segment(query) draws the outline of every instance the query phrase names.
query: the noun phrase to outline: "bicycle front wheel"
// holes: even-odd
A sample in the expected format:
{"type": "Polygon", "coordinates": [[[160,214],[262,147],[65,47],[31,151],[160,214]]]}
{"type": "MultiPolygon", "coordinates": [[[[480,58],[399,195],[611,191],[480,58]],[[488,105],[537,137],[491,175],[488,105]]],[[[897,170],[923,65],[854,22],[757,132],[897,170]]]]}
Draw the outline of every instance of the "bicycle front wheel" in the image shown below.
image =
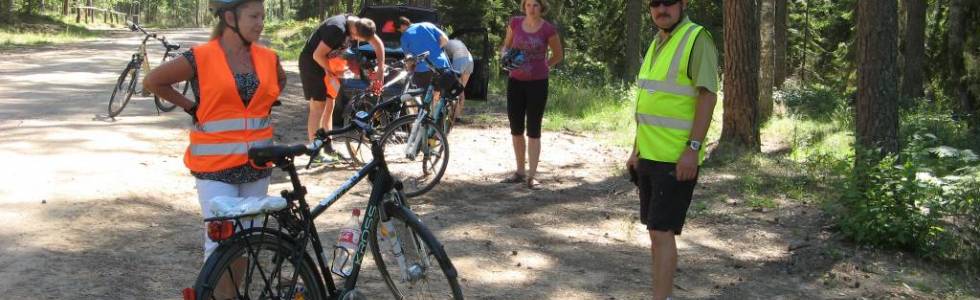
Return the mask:
{"type": "Polygon", "coordinates": [[[400,118],[391,123],[386,129],[381,139],[387,165],[392,176],[402,181],[404,185],[403,191],[406,196],[413,197],[426,193],[434,187],[441,179],[447,167],[449,155],[449,146],[445,134],[428,118],[421,120],[416,129],[417,133],[415,139],[412,139],[417,115],[408,115],[400,118]]]}
{"type": "MultiPolygon", "coordinates": [[[[154,94],[154,101],[156,105],[161,111],[165,112],[169,112],[173,110],[176,106],[176,104],[165,100],[154,94]]],[[[190,85],[189,85],[187,81],[184,81],[173,84],[172,86],[176,91],[182,95],[186,95],[190,85]]],[[[166,62],[176,57],[176,53],[168,53],[164,58],[161,64],[166,62]]]]}
{"type": "Polygon", "coordinates": [[[327,299],[319,275],[312,258],[305,251],[294,252],[294,243],[290,240],[273,233],[247,234],[219,246],[207,261],[197,279],[194,288],[197,299],[327,299]]]}
{"type": "Polygon", "coordinates": [[[129,63],[122,72],[113,88],[109,101],[108,110],[109,117],[114,117],[120,114],[129,101],[135,91],[135,87],[139,70],[134,63],[129,63]]]}
{"type": "Polygon", "coordinates": [[[441,244],[419,218],[404,205],[404,201],[399,196],[400,205],[386,204],[385,210],[389,211],[381,218],[388,218],[388,221],[377,221],[377,229],[370,232],[369,241],[373,257],[380,272],[393,295],[397,299],[464,299],[456,270],[441,244]]]}

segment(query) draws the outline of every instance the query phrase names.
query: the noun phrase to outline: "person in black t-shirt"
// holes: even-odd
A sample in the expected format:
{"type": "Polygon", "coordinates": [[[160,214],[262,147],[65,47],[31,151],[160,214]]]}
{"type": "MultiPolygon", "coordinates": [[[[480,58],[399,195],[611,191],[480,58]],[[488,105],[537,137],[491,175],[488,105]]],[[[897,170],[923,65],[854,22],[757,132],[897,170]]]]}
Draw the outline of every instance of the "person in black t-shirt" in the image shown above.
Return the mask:
{"type": "MultiPolygon", "coordinates": [[[[374,50],[379,62],[383,62],[385,58],[383,41],[376,34],[375,23],[370,19],[347,15],[337,15],[327,19],[312,33],[300,55],[298,64],[305,98],[310,102],[308,125],[308,137],[311,142],[317,129],[321,128],[332,129],[332,116],[335,100],[340,91],[340,81],[347,68],[347,62],[344,58],[342,53],[350,46],[351,42],[369,42],[374,50]]],[[[375,71],[371,76],[371,89],[380,90],[385,67],[384,63],[378,63],[375,71]]],[[[328,153],[333,151],[327,147],[328,153]]]]}

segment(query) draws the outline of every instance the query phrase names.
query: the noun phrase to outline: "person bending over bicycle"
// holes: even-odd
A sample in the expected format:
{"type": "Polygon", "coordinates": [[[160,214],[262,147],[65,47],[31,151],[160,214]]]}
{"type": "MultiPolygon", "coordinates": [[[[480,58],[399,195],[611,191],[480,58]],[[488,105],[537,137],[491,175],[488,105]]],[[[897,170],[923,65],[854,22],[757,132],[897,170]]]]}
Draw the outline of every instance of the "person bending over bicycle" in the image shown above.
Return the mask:
{"type": "MultiPolygon", "coordinates": [[[[209,0],[209,10],[219,19],[209,42],[194,47],[182,56],[163,64],[150,72],[144,81],[144,87],[166,100],[182,107],[192,118],[194,125],[189,137],[190,143],[185,152],[184,162],[196,180],[196,187],[204,218],[210,217],[209,200],[217,196],[246,197],[267,195],[272,169],[248,163],[248,148],[271,145],[274,131],[270,120],[272,107],[278,104],[278,98],[286,83],[285,74],[274,51],[254,43],[261,35],[264,24],[264,3],[260,0],[209,0]],[[170,84],[190,79],[197,101],[190,100],[173,89],[170,84]]],[[[204,261],[218,245],[204,233],[204,261]]]]}
{"type": "MultiPolygon", "coordinates": [[[[401,47],[405,53],[415,56],[425,52],[429,52],[429,57],[438,69],[446,69],[450,67],[448,58],[442,49],[448,42],[448,36],[440,29],[433,24],[428,22],[412,23],[410,19],[404,16],[400,16],[395,22],[401,35],[400,39],[401,47]]],[[[432,82],[434,72],[424,63],[418,62],[413,66],[406,67],[414,67],[413,81],[417,88],[424,88],[432,82]]],[[[439,99],[440,93],[434,90],[432,99],[439,99]]]]}
{"type": "MultiPolygon", "coordinates": [[[[344,14],[331,17],[322,22],[307,40],[298,60],[298,65],[302,82],[304,96],[309,102],[309,112],[307,128],[308,138],[311,143],[314,139],[316,131],[321,128],[332,129],[333,125],[333,113],[335,101],[341,90],[341,80],[344,73],[347,69],[348,62],[342,54],[350,47],[352,41],[370,43],[375,51],[378,63],[375,72],[371,74],[372,91],[380,92],[381,84],[384,74],[385,62],[384,43],[376,33],[376,25],[372,20],[344,14]]],[[[327,145],[324,150],[334,157],[333,149],[327,145]]]]}

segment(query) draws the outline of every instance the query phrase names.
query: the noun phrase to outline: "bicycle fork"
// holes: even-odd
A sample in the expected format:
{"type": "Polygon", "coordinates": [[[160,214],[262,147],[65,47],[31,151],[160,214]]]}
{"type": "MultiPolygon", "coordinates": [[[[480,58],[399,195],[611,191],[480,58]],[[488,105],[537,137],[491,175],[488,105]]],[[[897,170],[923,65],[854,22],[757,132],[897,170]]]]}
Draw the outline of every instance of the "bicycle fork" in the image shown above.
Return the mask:
{"type": "Polygon", "coordinates": [[[420,111],[412,125],[409,137],[408,136],[406,147],[404,153],[406,158],[414,161],[418,154],[422,139],[424,134],[420,133],[421,124],[425,118],[426,114],[424,109],[420,111]]]}

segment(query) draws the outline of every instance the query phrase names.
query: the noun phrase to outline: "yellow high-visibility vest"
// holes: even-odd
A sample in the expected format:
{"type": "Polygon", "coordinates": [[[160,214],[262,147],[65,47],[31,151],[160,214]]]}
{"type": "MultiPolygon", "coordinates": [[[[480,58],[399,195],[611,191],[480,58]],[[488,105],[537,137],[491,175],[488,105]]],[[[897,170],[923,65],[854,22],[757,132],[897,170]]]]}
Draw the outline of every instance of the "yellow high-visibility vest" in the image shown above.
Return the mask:
{"type": "MultiPolygon", "coordinates": [[[[662,162],[675,163],[686,149],[695,114],[698,91],[688,73],[688,63],[697,36],[704,27],[688,22],[675,30],[659,53],[655,53],[655,42],[651,42],[637,79],[638,96],[635,116],[637,124],[636,143],[640,158],[662,162]]],[[[699,165],[704,157],[704,147],[699,152],[699,165]]]]}

